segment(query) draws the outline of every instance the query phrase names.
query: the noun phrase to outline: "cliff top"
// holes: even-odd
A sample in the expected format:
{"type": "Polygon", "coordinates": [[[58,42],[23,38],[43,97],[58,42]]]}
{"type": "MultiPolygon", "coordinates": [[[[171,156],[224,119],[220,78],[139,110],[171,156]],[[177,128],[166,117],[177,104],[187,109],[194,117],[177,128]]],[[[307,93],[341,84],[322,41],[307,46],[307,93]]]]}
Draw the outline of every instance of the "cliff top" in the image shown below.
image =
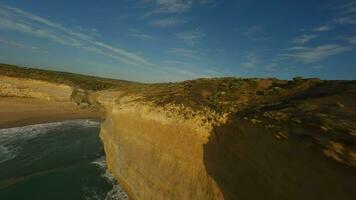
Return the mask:
{"type": "Polygon", "coordinates": [[[353,93],[356,89],[356,81],[326,81],[315,78],[311,79],[305,79],[298,77],[291,80],[279,80],[275,78],[267,78],[263,79],[253,78],[238,78],[234,77],[216,78],[205,78],[173,83],[164,83],[148,84],[90,76],[65,72],[52,71],[22,67],[12,65],[0,64],[0,75],[19,78],[40,80],[55,83],[64,84],[84,90],[89,91],[96,91],[107,90],[120,91],[122,95],[139,96],[138,100],[152,102],[158,105],[172,104],[183,105],[196,110],[203,108],[209,108],[219,113],[236,112],[254,105],[266,105],[291,100],[302,99],[306,100],[311,98],[349,93],[353,93]]]}
{"type": "Polygon", "coordinates": [[[82,89],[95,91],[107,89],[120,86],[129,84],[133,84],[133,82],[104,78],[66,72],[54,71],[38,69],[25,67],[20,67],[13,65],[4,64],[0,64],[0,75],[19,78],[28,79],[47,81],[52,83],[65,84],[74,87],[78,87],[82,89]]]}

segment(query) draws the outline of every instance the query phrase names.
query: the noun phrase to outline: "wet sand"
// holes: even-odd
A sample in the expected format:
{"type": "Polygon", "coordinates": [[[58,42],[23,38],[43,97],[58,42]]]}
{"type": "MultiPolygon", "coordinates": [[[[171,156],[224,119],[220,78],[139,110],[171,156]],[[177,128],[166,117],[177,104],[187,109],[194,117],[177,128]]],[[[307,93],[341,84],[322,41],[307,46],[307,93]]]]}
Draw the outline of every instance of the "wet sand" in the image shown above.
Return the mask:
{"type": "Polygon", "coordinates": [[[104,111],[93,111],[85,109],[81,109],[73,103],[69,102],[56,102],[38,99],[24,98],[16,98],[0,97],[0,128],[6,128],[22,126],[34,124],[52,122],[75,119],[96,119],[100,121],[104,119],[105,115],[104,111]]]}

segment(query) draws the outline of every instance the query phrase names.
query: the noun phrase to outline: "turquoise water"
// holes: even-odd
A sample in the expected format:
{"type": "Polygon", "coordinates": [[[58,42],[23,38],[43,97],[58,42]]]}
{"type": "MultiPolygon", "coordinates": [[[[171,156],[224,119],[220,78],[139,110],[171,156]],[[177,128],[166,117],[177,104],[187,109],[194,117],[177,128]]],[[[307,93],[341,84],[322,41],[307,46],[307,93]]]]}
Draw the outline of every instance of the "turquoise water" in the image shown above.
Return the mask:
{"type": "Polygon", "coordinates": [[[112,175],[106,170],[105,159],[102,145],[98,136],[99,130],[99,123],[94,121],[86,120],[73,120],[68,121],[35,125],[5,129],[0,129],[0,200],[22,200],[26,199],[37,200],[104,200],[123,200],[128,199],[126,195],[119,186],[115,184],[112,175]]]}

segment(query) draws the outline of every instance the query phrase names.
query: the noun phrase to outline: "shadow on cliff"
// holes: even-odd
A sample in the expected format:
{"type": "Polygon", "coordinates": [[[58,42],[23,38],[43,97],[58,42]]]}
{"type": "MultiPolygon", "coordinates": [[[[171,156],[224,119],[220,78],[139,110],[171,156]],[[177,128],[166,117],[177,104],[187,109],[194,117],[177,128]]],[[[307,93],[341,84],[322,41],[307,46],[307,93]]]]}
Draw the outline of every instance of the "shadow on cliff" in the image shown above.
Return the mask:
{"type": "Polygon", "coordinates": [[[275,137],[275,132],[258,125],[242,120],[237,115],[230,119],[228,123],[219,127],[215,127],[214,133],[211,134],[209,141],[204,147],[204,163],[207,171],[211,177],[215,180],[222,192],[225,199],[233,200],[278,199],[354,199],[356,196],[356,172],[354,168],[336,162],[324,156],[319,148],[306,139],[295,136],[284,140],[280,140],[275,137]]]}

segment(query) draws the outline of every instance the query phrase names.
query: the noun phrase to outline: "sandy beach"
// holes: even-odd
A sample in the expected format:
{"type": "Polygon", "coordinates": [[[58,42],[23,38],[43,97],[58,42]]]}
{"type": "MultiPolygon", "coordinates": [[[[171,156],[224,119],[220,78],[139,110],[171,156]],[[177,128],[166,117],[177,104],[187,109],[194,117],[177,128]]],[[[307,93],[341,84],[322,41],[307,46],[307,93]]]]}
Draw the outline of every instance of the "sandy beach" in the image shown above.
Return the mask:
{"type": "Polygon", "coordinates": [[[88,110],[78,108],[75,104],[68,102],[57,102],[44,100],[40,99],[26,98],[16,98],[0,97],[0,128],[6,128],[23,126],[27,125],[43,123],[52,122],[75,119],[90,119],[103,120],[105,116],[104,111],[95,112],[88,110]]]}

